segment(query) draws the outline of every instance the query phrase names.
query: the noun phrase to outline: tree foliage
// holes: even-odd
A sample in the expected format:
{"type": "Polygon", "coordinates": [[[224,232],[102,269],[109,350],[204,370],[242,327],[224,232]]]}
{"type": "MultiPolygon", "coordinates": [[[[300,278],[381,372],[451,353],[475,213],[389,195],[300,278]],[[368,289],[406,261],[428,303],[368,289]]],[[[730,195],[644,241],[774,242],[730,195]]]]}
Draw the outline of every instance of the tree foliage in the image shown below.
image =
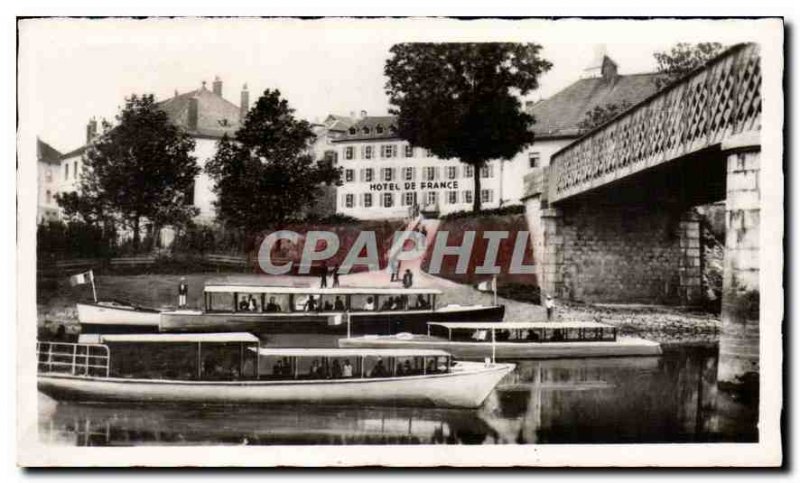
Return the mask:
{"type": "Polygon", "coordinates": [[[675,45],[667,52],[657,52],[653,54],[657,63],[657,71],[663,75],[656,78],[656,85],[660,89],[692,71],[693,70],[704,65],[709,61],[721,53],[724,49],[722,44],[714,42],[708,42],[695,44],[685,43],[679,43],[675,45]]]}
{"type": "Polygon", "coordinates": [[[531,128],[534,118],[522,110],[519,97],[537,88],[539,76],[550,68],[551,63],[539,57],[541,46],[536,44],[506,43],[405,43],[392,46],[384,71],[387,78],[386,90],[392,105],[391,113],[397,116],[398,135],[413,145],[428,149],[441,159],[458,158],[463,162],[474,166],[474,210],[480,211],[480,168],[490,159],[510,159],[526,146],[534,142],[531,128]]]}
{"type": "Polygon", "coordinates": [[[578,125],[579,129],[586,131],[588,131],[604,124],[629,108],[632,104],[628,101],[624,101],[620,103],[611,103],[599,106],[595,106],[592,110],[586,113],[583,120],[578,125]]]}
{"type": "Polygon", "coordinates": [[[152,95],[132,95],[116,118],[117,124],[113,126],[103,121],[103,133],[89,145],[83,157],[84,168],[79,181],[77,193],[58,196],[57,201],[68,216],[77,217],[86,222],[104,221],[120,224],[132,230],[134,250],[138,250],[142,225],[148,221],[156,230],[163,225],[181,225],[189,221],[197,212],[190,202],[190,193],[199,170],[196,160],[192,155],[195,145],[194,139],[171,123],[166,114],[157,105],[152,95]]]}
{"type": "Polygon", "coordinates": [[[294,111],[280,95],[279,90],[266,90],[248,114],[243,125],[235,134],[234,140],[226,136],[219,142],[215,157],[207,163],[206,170],[215,182],[214,192],[218,195],[215,205],[218,220],[228,226],[245,229],[252,234],[271,226],[278,226],[295,217],[311,206],[320,194],[322,184],[340,184],[340,170],[328,162],[315,161],[308,148],[315,136],[309,123],[294,118],[294,111]]]}

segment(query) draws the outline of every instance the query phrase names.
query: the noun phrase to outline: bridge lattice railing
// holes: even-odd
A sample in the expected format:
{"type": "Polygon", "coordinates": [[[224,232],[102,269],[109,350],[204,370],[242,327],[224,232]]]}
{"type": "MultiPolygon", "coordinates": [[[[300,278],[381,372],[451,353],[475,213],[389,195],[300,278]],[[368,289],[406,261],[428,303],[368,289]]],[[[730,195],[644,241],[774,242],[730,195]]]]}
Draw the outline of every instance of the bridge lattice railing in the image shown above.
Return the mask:
{"type": "Polygon", "coordinates": [[[591,131],[552,156],[550,167],[548,193],[550,202],[566,198],[652,166],[719,143],[726,138],[739,133],[760,130],[761,98],[760,48],[754,44],[742,44],[731,48],[705,66],[662,90],[603,125],[591,131]]]}

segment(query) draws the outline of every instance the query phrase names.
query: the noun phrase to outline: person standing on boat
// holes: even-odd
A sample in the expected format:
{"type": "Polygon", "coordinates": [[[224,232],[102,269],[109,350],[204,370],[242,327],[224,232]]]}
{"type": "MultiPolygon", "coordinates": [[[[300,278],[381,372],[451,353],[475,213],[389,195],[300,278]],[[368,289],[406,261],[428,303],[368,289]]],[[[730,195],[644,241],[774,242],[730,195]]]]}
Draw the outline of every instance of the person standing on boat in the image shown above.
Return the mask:
{"type": "Polygon", "coordinates": [[[545,304],[547,319],[549,321],[552,319],[554,307],[554,302],[551,296],[547,295],[546,297],[545,304]]]}
{"type": "Polygon", "coordinates": [[[186,308],[186,300],[188,292],[188,285],[185,277],[181,277],[179,285],[179,308],[186,308]]]}
{"type": "Polygon", "coordinates": [[[394,282],[398,280],[399,278],[398,274],[399,270],[399,262],[396,258],[392,258],[390,261],[390,272],[391,276],[390,278],[390,282],[394,282]]]}
{"type": "Polygon", "coordinates": [[[353,368],[349,360],[350,359],[346,359],[342,367],[342,377],[346,378],[350,378],[353,377],[353,368]]]}
{"type": "Polygon", "coordinates": [[[335,264],[332,270],[332,287],[334,288],[338,288],[340,283],[339,280],[339,266],[335,264]]]}
{"type": "Polygon", "coordinates": [[[413,275],[410,269],[406,269],[404,274],[402,278],[403,287],[407,289],[410,288],[413,284],[413,275]]]}

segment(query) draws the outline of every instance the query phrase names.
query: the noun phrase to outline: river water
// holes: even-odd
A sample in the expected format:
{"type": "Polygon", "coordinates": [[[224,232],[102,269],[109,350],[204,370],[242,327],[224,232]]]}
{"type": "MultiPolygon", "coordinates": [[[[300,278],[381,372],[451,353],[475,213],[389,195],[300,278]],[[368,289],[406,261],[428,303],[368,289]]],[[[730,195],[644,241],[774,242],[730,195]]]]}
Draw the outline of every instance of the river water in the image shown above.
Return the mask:
{"type": "Polygon", "coordinates": [[[249,407],[158,405],[99,405],[59,403],[39,394],[39,436],[45,443],[84,446],[106,446],[228,444],[271,445],[314,444],[452,444],[581,443],[751,442],[757,440],[757,402],[716,390],[716,350],[694,348],[668,351],[664,356],[652,357],[519,361],[515,372],[508,374],[479,410],[382,407],[269,406],[249,407]]]}

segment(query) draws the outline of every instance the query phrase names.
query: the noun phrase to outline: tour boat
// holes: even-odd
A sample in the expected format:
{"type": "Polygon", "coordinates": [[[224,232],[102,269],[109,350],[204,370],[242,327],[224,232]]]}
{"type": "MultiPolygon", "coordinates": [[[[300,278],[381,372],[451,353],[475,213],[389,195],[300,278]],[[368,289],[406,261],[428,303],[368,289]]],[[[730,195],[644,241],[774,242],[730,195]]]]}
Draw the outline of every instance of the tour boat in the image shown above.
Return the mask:
{"type": "Polygon", "coordinates": [[[119,301],[99,301],[94,303],[77,303],[78,318],[82,328],[82,332],[92,333],[101,331],[106,333],[115,332],[158,332],[161,311],[119,301]]]}
{"type": "Polygon", "coordinates": [[[85,335],[78,344],[40,342],[37,347],[39,391],[59,401],[203,403],[208,404],[254,404],[287,403],[424,406],[478,408],[503,377],[515,368],[513,364],[454,362],[447,352],[435,350],[400,349],[281,349],[260,347],[258,338],[248,333],[208,333],[204,334],[135,334],[85,335]]]}
{"type": "Polygon", "coordinates": [[[504,359],[535,359],[558,358],[635,356],[656,356],[662,354],[659,343],[636,337],[618,336],[616,327],[596,322],[512,322],[490,323],[430,322],[427,334],[400,333],[387,336],[369,335],[338,340],[339,347],[352,348],[431,349],[448,351],[457,357],[471,359],[489,357],[504,359]]]}
{"type": "Polygon", "coordinates": [[[440,290],[425,288],[323,288],[281,287],[250,284],[208,283],[204,289],[204,310],[173,310],[160,312],[158,325],[124,325],[111,322],[105,327],[95,323],[82,325],[82,333],[104,333],[119,332],[126,328],[136,332],[249,332],[257,335],[268,334],[393,334],[399,332],[424,332],[428,321],[499,321],[503,319],[505,308],[501,305],[453,305],[437,306],[437,298],[442,294],[440,290]]]}

